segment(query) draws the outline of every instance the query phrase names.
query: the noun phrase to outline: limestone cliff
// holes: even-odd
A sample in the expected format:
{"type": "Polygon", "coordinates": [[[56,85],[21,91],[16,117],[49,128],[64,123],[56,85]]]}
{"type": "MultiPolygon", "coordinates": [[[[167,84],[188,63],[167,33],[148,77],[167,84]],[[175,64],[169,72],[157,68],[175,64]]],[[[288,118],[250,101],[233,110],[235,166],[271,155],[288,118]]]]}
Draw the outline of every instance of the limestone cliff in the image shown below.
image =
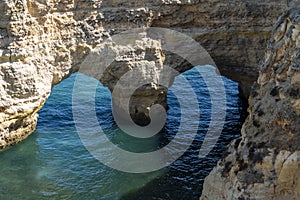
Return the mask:
{"type": "MultiPolygon", "coordinates": [[[[254,80],[257,74],[257,63],[261,56],[267,39],[274,21],[284,9],[286,1],[282,0],[246,1],[236,0],[232,1],[166,0],[144,1],[128,0],[4,0],[0,2],[0,103],[0,149],[26,138],[35,128],[37,117],[37,111],[42,107],[50,93],[52,87],[77,70],[80,64],[91,50],[105,39],[128,28],[156,26],[169,27],[190,35],[202,44],[211,54],[223,73],[244,83],[254,80]]],[[[121,56],[112,66],[111,70],[101,82],[111,88],[115,80],[135,62],[134,66],[138,66],[138,60],[134,61],[134,56],[145,55],[146,51],[153,55],[151,60],[157,63],[153,67],[158,68],[164,60],[164,56],[155,56],[161,51],[158,46],[153,46],[150,51],[145,48],[140,50],[140,55],[132,54],[128,51],[124,61],[121,56]]],[[[156,101],[164,103],[165,90],[150,90],[155,97],[143,105],[139,99],[144,97],[140,92],[135,102],[138,106],[133,115],[137,118],[143,118],[148,105],[156,101]],[[157,95],[162,91],[164,95],[157,95]]],[[[143,90],[149,95],[149,91],[143,90]]]]}
{"type": "Polygon", "coordinates": [[[299,199],[300,195],[300,2],[296,1],[289,10],[282,15],[277,23],[271,40],[270,40],[263,64],[261,65],[259,78],[255,85],[249,101],[250,105],[249,110],[249,116],[244,125],[242,131],[242,138],[233,141],[226,153],[226,157],[219,162],[217,167],[212,171],[205,181],[203,193],[201,199],[294,199],[299,199]]]}

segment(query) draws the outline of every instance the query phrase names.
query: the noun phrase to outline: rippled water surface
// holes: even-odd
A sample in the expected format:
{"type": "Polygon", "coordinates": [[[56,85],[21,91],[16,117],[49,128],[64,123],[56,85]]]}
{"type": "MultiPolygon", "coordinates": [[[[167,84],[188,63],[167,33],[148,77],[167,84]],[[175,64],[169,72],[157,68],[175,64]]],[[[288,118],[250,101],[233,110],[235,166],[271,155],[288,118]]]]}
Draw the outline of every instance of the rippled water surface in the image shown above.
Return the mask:
{"type": "MultiPolygon", "coordinates": [[[[238,95],[238,87],[236,83],[223,77],[226,88],[227,105],[226,122],[221,137],[211,153],[205,158],[200,159],[198,155],[200,147],[207,130],[210,117],[211,105],[209,93],[203,80],[196,70],[192,69],[184,73],[197,95],[201,112],[201,118],[197,136],[193,143],[183,156],[167,168],[154,172],[142,174],[131,174],[118,171],[107,167],[91,156],[81,142],[75,128],[72,113],[72,88],[76,75],[84,76],[80,74],[73,75],[54,88],[50,97],[43,108],[39,113],[40,117],[38,123],[37,129],[29,138],[15,146],[0,153],[0,199],[199,199],[204,179],[219,159],[226,145],[233,139],[239,136],[241,125],[244,118],[243,104],[238,95]]],[[[111,96],[109,91],[99,84],[96,97],[96,111],[99,122],[108,138],[118,146],[131,151],[150,151],[161,147],[169,142],[174,136],[178,128],[180,117],[180,107],[174,94],[170,91],[168,95],[168,103],[169,107],[167,123],[163,131],[150,139],[141,141],[125,134],[115,125],[111,112],[111,96]]],[[[85,77],[87,86],[95,80],[85,77]]],[[[185,96],[187,102],[190,96],[185,96]]]]}

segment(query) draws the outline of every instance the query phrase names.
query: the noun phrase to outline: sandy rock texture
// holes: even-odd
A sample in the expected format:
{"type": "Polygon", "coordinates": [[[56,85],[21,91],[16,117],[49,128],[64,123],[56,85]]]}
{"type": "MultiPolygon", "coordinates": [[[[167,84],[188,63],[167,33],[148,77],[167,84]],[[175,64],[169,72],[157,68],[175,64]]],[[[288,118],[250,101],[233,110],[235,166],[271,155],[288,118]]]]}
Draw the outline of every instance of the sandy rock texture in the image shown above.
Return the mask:
{"type": "MultiPolygon", "coordinates": [[[[53,86],[77,71],[80,65],[93,48],[100,44],[106,39],[129,28],[158,26],[171,28],[186,33],[202,44],[212,55],[222,73],[243,83],[252,82],[257,75],[257,63],[264,53],[262,53],[274,22],[286,5],[286,1],[281,0],[247,1],[236,1],[162,0],[148,1],[126,0],[4,0],[0,2],[0,99],[0,149],[25,139],[35,128],[37,117],[37,111],[42,107],[50,93],[53,86]]],[[[154,75],[159,72],[161,63],[165,62],[170,63],[170,59],[154,42],[131,55],[130,50],[126,51],[123,61],[121,56],[113,64],[105,77],[99,81],[111,88],[116,79],[128,69],[141,66],[146,59],[134,59],[147,53],[149,62],[154,68],[154,75]]],[[[132,115],[138,119],[147,117],[146,109],[155,101],[165,103],[165,89],[156,87],[155,83],[148,91],[146,86],[133,100],[132,115]],[[148,100],[152,94],[153,100],[141,103],[146,95],[148,100]]],[[[181,72],[189,68],[184,66],[181,72]]]]}
{"type": "Polygon", "coordinates": [[[299,199],[300,195],[300,1],[295,1],[291,8],[282,15],[276,25],[271,39],[269,42],[264,61],[260,68],[259,77],[249,100],[250,105],[249,109],[249,116],[244,125],[242,131],[242,137],[232,142],[224,157],[206,179],[203,192],[201,199],[279,199],[299,199]]]}

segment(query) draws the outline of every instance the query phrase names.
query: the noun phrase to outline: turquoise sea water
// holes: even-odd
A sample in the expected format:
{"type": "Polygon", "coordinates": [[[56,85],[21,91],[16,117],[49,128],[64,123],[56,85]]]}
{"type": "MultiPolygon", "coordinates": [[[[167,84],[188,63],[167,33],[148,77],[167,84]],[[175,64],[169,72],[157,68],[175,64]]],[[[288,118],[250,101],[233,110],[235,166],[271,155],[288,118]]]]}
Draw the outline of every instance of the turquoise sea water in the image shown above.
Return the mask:
{"type": "MultiPolygon", "coordinates": [[[[154,172],[142,174],[131,174],[118,171],[105,166],[92,156],[84,147],[76,131],[72,114],[72,88],[76,75],[85,76],[77,73],[65,80],[54,88],[50,97],[41,111],[36,131],[24,141],[0,153],[0,199],[8,200],[15,199],[147,199],[200,199],[203,181],[221,156],[223,150],[230,141],[239,136],[241,125],[244,119],[245,111],[241,100],[238,95],[238,84],[223,77],[226,88],[227,105],[226,122],[221,137],[211,153],[205,158],[200,159],[198,155],[201,144],[208,127],[211,109],[209,93],[201,76],[194,70],[189,70],[183,74],[189,81],[197,95],[201,112],[200,123],[197,136],[189,149],[182,157],[165,169],[154,172]]],[[[140,141],[127,136],[119,130],[113,119],[111,112],[111,96],[109,91],[99,83],[96,98],[96,113],[102,128],[109,139],[121,147],[132,151],[153,150],[166,144],[173,138],[178,126],[180,118],[180,108],[177,100],[172,92],[168,92],[168,102],[169,106],[167,124],[162,132],[149,140],[140,141]]],[[[85,77],[88,83],[91,78],[85,77]]]]}

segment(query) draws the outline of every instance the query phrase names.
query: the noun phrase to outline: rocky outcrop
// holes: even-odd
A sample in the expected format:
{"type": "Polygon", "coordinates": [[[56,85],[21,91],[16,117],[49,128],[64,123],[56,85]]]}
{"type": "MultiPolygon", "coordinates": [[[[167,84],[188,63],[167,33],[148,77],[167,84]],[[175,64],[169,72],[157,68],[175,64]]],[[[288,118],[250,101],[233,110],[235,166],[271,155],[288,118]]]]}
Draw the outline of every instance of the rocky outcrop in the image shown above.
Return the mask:
{"type": "MultiPolygon", "coordinates": [[[[0,94],[0,149],[26,138],[35,128],[38,110],[42,107],[50,93],[52,87],[74,72],[78,71],[78,67],[93,48],[111,36],[129,28],[154,26],[169,27],[190,35],[202,44],[212,55],[217,64],[222,65],[221,72],[233,78],[242,77],[238,79],[244,83],[254,80],[257,74],[257,63],[262,54],[265,42],[269,35],[273,22],[284,8],[286,1],[210,1],[204,2],[196,0],[189,1],[167,0],[156,1],[110,0],[105,1],[95,0],[4,0],[0,2],[0,94]]],[[[134,56],[140,56],[127,51],[127,55],[126,60],[121,58],[112,64],[113,70],[102,80],[104,85],[110,86],[128,67],[137,66],[141,60],[134,61],[134,56]]],[[[153,101],[164,102],[165,89],[153,87],[152,92],[141,90],[156,97],[146,103],[134,107],[133,117],[143,118],[148,107],[153,101]]],[[[163,63],[164,56],[159,57],[155,56],[157,51],[162,51],[153,46],[154,51],[149,51],[145,48],[141,50],[140,55],[145,55],[146,51],[151,54],[150,58],[156,63],[163,63]]],[[[135,105],[144,101],[138,100],[148,95],[139,92],[134,101],[135,105]]],[[[160,64],[152,65],[159,68],[160,64]]]]}
{"type": "Polygon", "coordinates": [[[201,199],[299,199],[300,195],[300,86],[300,1],[295,1],[291,8],[282,15],[277,23],[271,40],[270,40],[263,64],[261,65],[259,78],[255,85],[249,101],[249,116],[244,125],[242,131],[242,138],[235,140],[230,146],[226,153],[225,157],[219,162],[217,167],[212,171],[205,181],[203,193],[201,199]]]}
{"type": "Polygon", "coordinates": [[[240,86],[242,96],[248,98],[252,84],[257,80],[258,74],[258,64],[262,59],[264,55],[267,40],[270,38],[272,29],[277,19],[284,11],[288,1],[275,1],[271,0],[263,1],[243,1],[239,0],[227,1],[201,1],[197,0],[185,1],[179,1],[165,1],[158,10],[158,17],[154,19],[152,26],[166,27],[171,28],[189,35],[202,45],[211,55],[222,74],[232,79],[241,83],[240,86]]]}

